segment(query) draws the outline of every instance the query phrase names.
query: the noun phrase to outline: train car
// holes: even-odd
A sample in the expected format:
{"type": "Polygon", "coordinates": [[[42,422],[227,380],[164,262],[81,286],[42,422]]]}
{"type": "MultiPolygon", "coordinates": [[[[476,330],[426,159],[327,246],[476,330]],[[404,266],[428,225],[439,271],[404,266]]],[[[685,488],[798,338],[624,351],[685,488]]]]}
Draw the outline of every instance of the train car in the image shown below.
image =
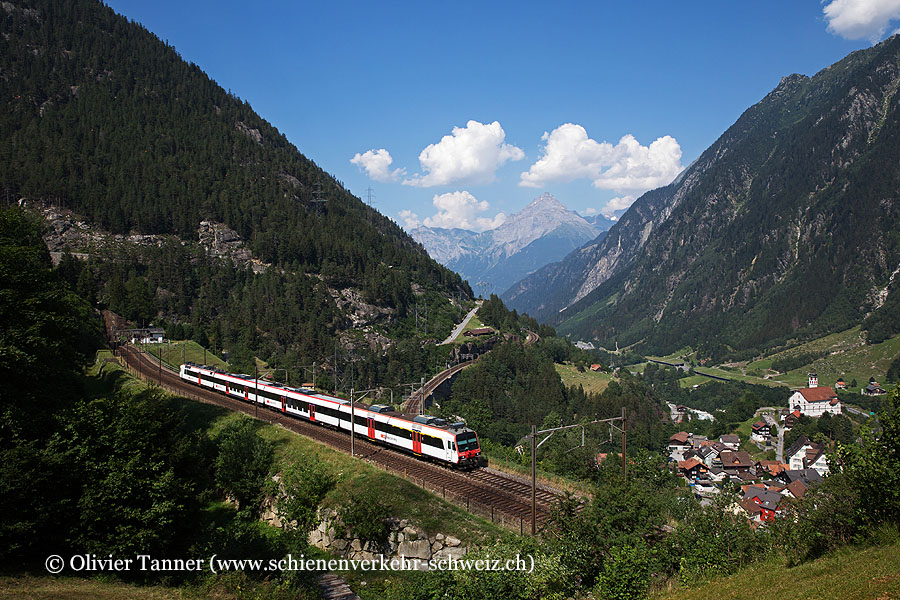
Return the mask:
{"type": "Polygon", "coordinates": [[[228,373],[212,367],[188,363],[181,365],[180,377],[186,381],[250,403],[255,403],[310,422],[326,425],[349,432],[351,427],[351,411],[355,435],[425,458],[460,468],[474,468],[483,464],[477,434],[462,423],[448,423],[442,419],[425,415],[414,416],[401,414],[384,405],[371,405],[354,402],[352,409],[349,400],[326,395],[304,388],[296,388],[265,380],[261,381],[247,375],[228,373]]]}

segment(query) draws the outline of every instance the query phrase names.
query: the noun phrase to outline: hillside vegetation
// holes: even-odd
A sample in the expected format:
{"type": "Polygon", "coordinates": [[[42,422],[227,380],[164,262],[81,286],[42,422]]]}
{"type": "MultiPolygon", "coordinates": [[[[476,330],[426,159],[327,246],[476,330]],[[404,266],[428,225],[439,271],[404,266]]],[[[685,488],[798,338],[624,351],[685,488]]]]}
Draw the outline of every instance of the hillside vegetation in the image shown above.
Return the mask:
{"type": "Polygon", "coordinates": [[[561,332],[610,347],[638,344],[638,352],[664,354],[688,344],[716,361],[749,359],[765,349],[815,338],[862,324],[872,343],[900,333],[900,241],[895,224],[900,220],[900,98],[900,36],[895,36],[871,48],[855,52],[813,76],[791,75],[747,111],[673,183],[641,196],[600,241],[592,242],[555,265],[540,270],[503,295],[510,305],[546,320],[561,332]]]}
{"type": "Polygon", "coordinates": [[[782,561],[777,559],[766,561],[726,577],[715,578],[701,585],[691,586],[680,590],[650,594],[653,600],[758,600],[762,590],[783,600],[804,600],[814,598],[820,600],[865,600],[900,597],[900,571],[896,567],[900,544],[896,544],[862,549],[849,548],[826,557],[790,568],[786,567],[782,561]]]}
{"type": "Polygon", "coordinates": [[[426,370],[415,358],[422,340],[447,334],[473,293],[460,277],[437,264],[399,226],[359,200],[292,145],[245,102],[225,90],[154,35],[95,0],[25,0],[3,4],[0,17],[0,173],[2,196],[35,208],[54,205],[63,216],[54,221],[55,233],[79,230],[81,218],[90,232],[58,250],[79,252],[86,262],[65,258],[69,285],[90,303],[99,302],[138,324],[165,324],[171,338],[192,338],[207,347],[228,351],[244,369],[253,355],[296,367],[339,355],[328,371],[349,382],[348,362],[365,359],[364,375],[353,373],[363,387],[385,377],[406,381],[426,370]],[[237,235],[253,260],[221,256],[198,242],[201,221],[237,235]],[[412,341],[389,358],[384,353],[400,339],[412,341]],[[429,314],[428,327],[419,326],[415,313],[429,314]]]}

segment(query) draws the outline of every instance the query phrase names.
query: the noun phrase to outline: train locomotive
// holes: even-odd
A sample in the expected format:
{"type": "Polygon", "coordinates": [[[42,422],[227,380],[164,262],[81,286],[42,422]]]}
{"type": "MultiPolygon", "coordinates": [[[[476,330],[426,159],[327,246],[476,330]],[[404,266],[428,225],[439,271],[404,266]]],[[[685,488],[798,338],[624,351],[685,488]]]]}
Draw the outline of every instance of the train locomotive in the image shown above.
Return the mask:
{"type": "MultiPolygon", "coordinates": [[[[384,405],[370,405],[353,402],[354,434],[375,442],[460,469],[471,469],[483,465],[477,433],[461,423],[449,423],[440,418],[424,415],[412,416],[399,413],[384,405]]],[[[349,400],[321,394],[310,389],[290,387],[276,382],[258,380],[248,375],[227,373],[216,368],[187,362],[181,366],[179,375],[182,380],[251,403],[255,403],[294,417],[350,432],[351,408],[349,400]]]]}

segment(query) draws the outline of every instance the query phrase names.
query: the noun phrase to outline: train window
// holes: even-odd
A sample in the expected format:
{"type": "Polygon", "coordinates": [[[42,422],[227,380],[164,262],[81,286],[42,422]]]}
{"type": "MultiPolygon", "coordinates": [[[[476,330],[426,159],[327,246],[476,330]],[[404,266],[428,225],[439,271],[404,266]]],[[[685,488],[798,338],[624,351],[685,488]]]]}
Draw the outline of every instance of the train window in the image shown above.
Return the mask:
{"type": "Polygon", "coordinates": [[[457,435],[457,441],[458,447],[460,451],[465,451],[478,449],[478,443],[476,434],[473,432],[468,432],[457,435]]]}

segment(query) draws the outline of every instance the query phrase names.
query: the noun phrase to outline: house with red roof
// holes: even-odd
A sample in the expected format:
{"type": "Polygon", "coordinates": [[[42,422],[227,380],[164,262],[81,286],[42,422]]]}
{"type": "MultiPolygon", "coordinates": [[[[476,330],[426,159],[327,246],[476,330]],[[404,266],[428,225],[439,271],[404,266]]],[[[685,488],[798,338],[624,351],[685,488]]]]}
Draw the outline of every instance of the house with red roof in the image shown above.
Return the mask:
{"type": "Polygon", "coordinates": [[[690,459],[678,462],[679,473],[688,479],[692,479],[706,473],[708,470],[705,464],[696,458],[690,458],[690,459]]]}
{"type": "Polygon", "coordinates": [[[841,414],[841,403],[834,389],[828,386],[817,386],[817,374],[809,373],[809,387],[796,390],[790,397],[788,402],[789,410],[798,411],[803,415],[814,417],[819,417],[826,413],[841,414]]]}
{"type": "Polygon", "coordinates": [[[768,423],[762,420],[752,423],[751,430],[751,440],[763,443],[767,441],[770,436],[771,431],[768,423]]]}
{"type": "Polygon", "coordinates": [[[792,429],[803,414],[799,410],[795,410],[787,414],[783,417],[783,421],[784,429],[792,429]]]}

